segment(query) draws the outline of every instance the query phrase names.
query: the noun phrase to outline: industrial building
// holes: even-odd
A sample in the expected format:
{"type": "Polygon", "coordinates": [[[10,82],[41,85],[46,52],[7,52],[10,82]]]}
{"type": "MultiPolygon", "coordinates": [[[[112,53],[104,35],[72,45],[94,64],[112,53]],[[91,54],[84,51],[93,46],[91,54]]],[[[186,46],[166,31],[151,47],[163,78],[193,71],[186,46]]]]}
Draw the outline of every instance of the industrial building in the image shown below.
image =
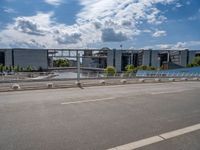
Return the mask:
{"type": "Polygon", "coordinates": [[[114,66],[118,72],[125,71],[125,67],[130,64],[135,66],[135,67],[143,65],[148,66],[152,66],[158,68],[162,66],[165,69],[169,69],[182,68],[187,66],[187,64],[190,64],[195,57],[200,56],[200,51],[198,50],[150,50],[152,49],[146,50],[118,50],[114,49],[112,50],[104,48],[104,49],[99,52],[101,53],[95,54],[97,55],[101,54],[101,57],[99,57],[97,63],[93,57],[96,56],[91,53],[90,51],[89,55],[86,54],[88,54],[87,50],[84,56],[90,56],[92,57],[85,59],[88,61],[83,61],[84,66],[103,66],[105,69],[105,63],[106,65],[107,66],[114,66]],[[103,54],[102,51],[103,51],[105,52],[103,54]],[[104,58],[107,57],[107,59],[104,58]]]}
{"type": "Polygon", "coordinates": [[[0,64],[7,66],[17,66],[24,67],[31,66],[37,69],[41,68],[46,69],[48,68],[48,52],[47,50],[31,49],[0,49],[0,64]]]}
{"type": "Polygon", "coordinates": [[[101,49],[0,49],[0,64],[7,66],[19,66],[24,67],[31,66],[35,68],[40,68],[47,69],[53,65],[52,61],[55,59],[68,59],[72,61],[72,62],[76,62],[76,57],[77,53],[81,54],[81,63],[83,67],[98,68],[105,68],[108,66],[114,66],[118,72],[124,71],[126,66],[130,64],[134,65],[135,67],[143,65],[148,66],[153,66],[157,68],[162,66],[165,69],[169,69],[186,67],[188,63],[189,65],[195,57],[200,56],[200,50],[150,50],[152,49],[146,50],[121,50],[105,48],[101,49]]]}

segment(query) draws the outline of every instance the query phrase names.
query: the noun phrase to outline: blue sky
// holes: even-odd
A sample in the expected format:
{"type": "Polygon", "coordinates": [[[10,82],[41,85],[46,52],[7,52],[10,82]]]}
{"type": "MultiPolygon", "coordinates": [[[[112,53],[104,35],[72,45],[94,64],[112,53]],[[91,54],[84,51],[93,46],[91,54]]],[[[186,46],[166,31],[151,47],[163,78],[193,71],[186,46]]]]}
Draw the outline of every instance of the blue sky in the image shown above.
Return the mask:
{"type": "Polygon", "coordinates": [[[130,49],[148,48],[157,49],[183,49],[187,48],[192,49],[200,49],[200,0],[0,0],[0,48],[68,48],[100,48],[104,47],[117,48],[122,44],[123,48],[130,49]]]}

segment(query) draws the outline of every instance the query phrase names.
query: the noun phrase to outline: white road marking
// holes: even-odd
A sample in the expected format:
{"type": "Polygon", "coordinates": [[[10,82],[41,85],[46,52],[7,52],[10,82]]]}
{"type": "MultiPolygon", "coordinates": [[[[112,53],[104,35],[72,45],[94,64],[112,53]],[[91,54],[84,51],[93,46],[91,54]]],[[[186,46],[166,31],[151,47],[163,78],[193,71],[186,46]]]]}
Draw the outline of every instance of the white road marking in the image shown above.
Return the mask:
{"type": "Polygon", "coordinates": [[[162,141],[164,140],[160,137],[156,136],[155,136],[153,137],[152,137],[138,141],[124,145],[116,147],[117,148],[109,149],[110,150],[131,150],[142,147],[148,145],[162,141]]]}
{"type": "Polygon", "coordinates": [[[200,124],[199,124],[192,126],[181,129],[166,133],[159,135],[165,139],[168,139],[178,136],[188,133],[198,130],[200,130],[200,124]]]}
{"type": "Polygon", "coordinates": [[[161,92],[163,91],[159,92],[153,92],[150,94],[154,95],[165,94],[174,93],[178,93],[186,91],[189,91],[189,88],[188,90],[184,89],[185,90],[181,90],[169,91],[165,91],[161,92]]]}
{"type": "Polygon", "coordinates": [[[76,104],[85,103],[94,102],[103,101],[115,99],[115,97],[107,97],[109,98],[105,98],[90,100],[84,100],[80,101],[66,102],[60,104],[64,105],[76,104]]]}
{"type": "Polygon", "coordinates": [[[184,128],[176,130],[162,134],[148,138],[137,141],[123,145],[108,149],[109,150],[132,150],[142,147],[162,141],[176,137],[187,133],[193,132],[199,130],[200,130],[200,123],[198,124],[184,128]]]}

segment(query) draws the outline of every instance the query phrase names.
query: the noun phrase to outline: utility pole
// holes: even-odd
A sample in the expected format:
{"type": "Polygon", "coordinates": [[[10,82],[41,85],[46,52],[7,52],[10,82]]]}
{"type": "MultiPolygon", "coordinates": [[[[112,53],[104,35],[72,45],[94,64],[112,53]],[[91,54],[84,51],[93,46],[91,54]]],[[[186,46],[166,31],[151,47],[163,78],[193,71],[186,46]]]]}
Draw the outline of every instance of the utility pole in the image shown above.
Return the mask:
{"type": "Polygon", "coordinates": [[[78,52],[78,50],[76,56],[77,54],[77,84],[80,85],[80,54],[78,52]]]}

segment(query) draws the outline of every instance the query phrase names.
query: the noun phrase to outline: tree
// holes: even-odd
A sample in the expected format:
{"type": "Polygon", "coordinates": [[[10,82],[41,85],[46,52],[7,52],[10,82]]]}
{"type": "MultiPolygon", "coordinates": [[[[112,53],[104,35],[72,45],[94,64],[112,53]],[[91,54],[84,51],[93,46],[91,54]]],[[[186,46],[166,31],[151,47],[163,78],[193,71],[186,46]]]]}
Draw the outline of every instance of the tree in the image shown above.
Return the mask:
{"type": "Polygon", "coordinates": [[[69,67],[69,60],[65,59],[57,59],[59,60],[54,60],[53,64],[55,68],[56,67],[69,67]]]}
{"type": "Polygon", "coordinates": [[[133,65],[127,65],[125,68],[127,74],[129,74],[137,71],[137,67],[136,69],[133,65]]]}
{"type": "Polygon", "coordinates": [[[195,67],[200,66],[200,56],[196,57],[195,57],[192,62],[192,63],[187,65],[187,67],[195,67]]]}
{"type": "Polygon", "coordinates": [[[109,76],[114,76],[116,73],[116,69],[112,66],[108,66],[105,70],[106,75],[109,76]]]}

